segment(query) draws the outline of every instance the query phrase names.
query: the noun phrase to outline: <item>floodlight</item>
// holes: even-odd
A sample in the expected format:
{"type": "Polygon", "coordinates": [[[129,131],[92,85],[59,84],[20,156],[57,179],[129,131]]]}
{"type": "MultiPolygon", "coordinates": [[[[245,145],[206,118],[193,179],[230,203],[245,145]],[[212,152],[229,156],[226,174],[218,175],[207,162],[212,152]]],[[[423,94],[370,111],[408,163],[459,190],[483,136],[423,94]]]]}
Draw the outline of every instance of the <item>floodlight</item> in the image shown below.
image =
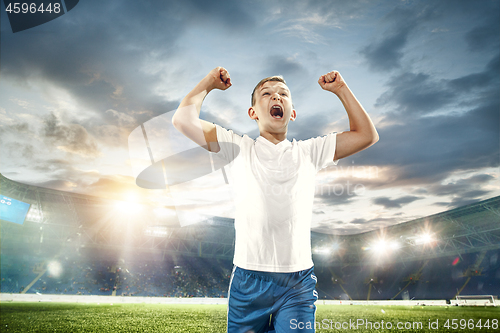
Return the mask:
{"type": "Polygon", "coordinates": [[[339,244],[335,242],[330,245],[325,245],[317,247],[313,249],[313,253],[316,254],[328,255],[338,250],[340,246],[339,244]]]}
{"type": "Polygon", "coordinates": [[[382,239],[381,239],[377,241],[371,247],[373,250],[374,251],[379,254],[386,252],[387,248],[387,246],[386,242],[382,239]]]}
{"type": "Polygon", "coordinates": [[[332,250],[330,248],[326,247],[318,247],[320,248],[316,248],[312,251],[316,254],[326,255],[330,254],[332,250]]]}
{"type": "Polygon", "coordinates": [[[27,216],[27,220],[34,222],[41,222],[41,215],[39,209],[33,206],[31,206],[28,212],[27,216]]]}
{"type": "Polygon", "coordinates": [[[168,229],[166,226],[148,226],[144,231],[145,235],[155,237],[159,237],[161,238],[168,237],[169,234],[168,229]]]}
{"type": "Polygon", "coordinates": [[[388,241],[384,239],[380,239],[376,241],[369,247],[365,249],[367,249],[373,250],[376,254],[381,255],[399,249],[400,245],[397,241],[388,241]]]}
{"type": "Polygon", "coordinates": [[[430,234],[426,233],[418,237],[415,241],[418,244],[427,244],[432,242],[433,240],[432,236],[430,234]]]}
{"type": "Polygon", "coordinates": [[[57,261],[52,261],[48,263],[47,268],[49,274],[55,277],[59,277],[60,276],[62,272],[62,268],[61,264],[57,261]]]}
{"type": "Polygon", "coordinates": [[[389,247],[393,250],[395,250],[399,249],[400,245],[397,241],[392,241],[389,246],[391,246],[389,247]]]}
{"type": "Polygon", "coordinates": [[[143,208],[141,204],[134,202],[120,201],[115,204],[115,207],[122,213],[127,214],[131,214],[140,212],[143,208]]]}

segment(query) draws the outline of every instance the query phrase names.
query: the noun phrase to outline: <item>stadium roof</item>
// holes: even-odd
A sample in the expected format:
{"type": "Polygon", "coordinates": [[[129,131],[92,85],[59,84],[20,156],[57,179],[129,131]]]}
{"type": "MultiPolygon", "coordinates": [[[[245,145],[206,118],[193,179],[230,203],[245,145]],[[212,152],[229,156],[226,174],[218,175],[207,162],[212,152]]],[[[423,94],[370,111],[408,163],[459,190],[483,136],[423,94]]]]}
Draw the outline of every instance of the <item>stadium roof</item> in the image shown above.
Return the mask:
{"type": "MultiPolygon", "coordinates": [[[[429,259],[437,257],[456,255],[460,256],[464,253],[485,251],[495,249],[500,249],[500,196],[457,208],[444,212],[417,219],[382,229],[359,234],[339,237],[318,237],[316,244],[323,248],[331,244],[345,244],[345,251],[337,256],[330,256],[327,261],[348,264],[356,263],[361,264],[372,263],[375,258],[372,250],[377,246],[384,244],[389,248],[386,252],[393,252],[390,258],[391,262],[429,259]]],[[[375,261],[383,262],[383,258],[375,261]]]]}
{"type": "MultiPolygon", "coordinates": [[[[0,194],[32,205],[23,226],[2,221],[2,248],[17,248],[27,243],[40,247],[41,242],[56,248],[75,246],[98,249],[121,249],[125,248],[152,253],[173,254],[232,259],[234,246],[234,220],[216,217],[206,219],[203,223],[180,228],[177,219],[170,214],[154,214],[155,206],[133,213],[118,204],[123,202],[92,196],[66,192],[28,185],[10,180],[0,174],[0,194]]],[[[382,259],[374,261],[374,243],[392,245],[390,261],[421,260],[431,258],[500,248],[500,196],[486,200],[444,212],[381,229],[354,235],[330,235],[312,232],[312,243],[315,262],[327,264],[362,264],[378,262],[382,259]]]]}

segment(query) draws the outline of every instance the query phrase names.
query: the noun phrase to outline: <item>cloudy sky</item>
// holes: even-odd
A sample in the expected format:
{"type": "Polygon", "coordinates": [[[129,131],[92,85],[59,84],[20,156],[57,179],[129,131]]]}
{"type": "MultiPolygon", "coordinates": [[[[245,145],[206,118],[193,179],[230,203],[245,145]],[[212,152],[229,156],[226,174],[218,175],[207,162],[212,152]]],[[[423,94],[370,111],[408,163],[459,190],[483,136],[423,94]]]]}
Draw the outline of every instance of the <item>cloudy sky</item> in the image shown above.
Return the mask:
{"type": "Polygon", "coordinates": [[[188,210],[210,213],[215,206],[230,217],[231,211],[221,170],[168,191],[138,188],[129,152],[129,136],[141,125],[171,114],[185,94],[214,67],[223,66],[230,72],[233,86],[226,91],[215,91],[208,96],[202,109],[203,118],[255,138],[258,134],[256,124],[246,116],[252,89],[261,78],[279,73],[287,80],[298,116],[289,128],[289,138],[304,139],[350,128],[346,114],[336,96],[321,89],[317,83],[318,76],[337,69],[373,119],[380,134],[380,141],[372,147],[320,172],[313,215],[313,230],[341,234],[357,233],[410,220],[500,195],[499,169],[500,59],[500,0],[466,1],[361,0],[349,1],[117,1],[84,0],[62,17],[28,30],[12,33],[2,2],[0,84],[0,172],[10,179],[49,188],[126,200],[131,198],[158,205],[169,204],[174,192],[188,210]],[[212,202],[196,197],[206,190],[212,202]]]}

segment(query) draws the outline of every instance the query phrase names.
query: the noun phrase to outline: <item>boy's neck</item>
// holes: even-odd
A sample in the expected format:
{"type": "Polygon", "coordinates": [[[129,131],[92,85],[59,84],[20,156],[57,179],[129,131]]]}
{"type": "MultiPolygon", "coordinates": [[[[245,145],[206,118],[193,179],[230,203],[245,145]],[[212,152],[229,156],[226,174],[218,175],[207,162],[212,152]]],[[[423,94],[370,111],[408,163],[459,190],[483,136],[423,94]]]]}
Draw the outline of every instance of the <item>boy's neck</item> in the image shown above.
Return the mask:
{"type": "Polygon", "coordinates": [[[270,142],[276,145],[277,144],[287,139],[287,132],[283,133],[273,133],[262,131],[260,132],[260,136],[264,137],[266,139],[270,142]]]}

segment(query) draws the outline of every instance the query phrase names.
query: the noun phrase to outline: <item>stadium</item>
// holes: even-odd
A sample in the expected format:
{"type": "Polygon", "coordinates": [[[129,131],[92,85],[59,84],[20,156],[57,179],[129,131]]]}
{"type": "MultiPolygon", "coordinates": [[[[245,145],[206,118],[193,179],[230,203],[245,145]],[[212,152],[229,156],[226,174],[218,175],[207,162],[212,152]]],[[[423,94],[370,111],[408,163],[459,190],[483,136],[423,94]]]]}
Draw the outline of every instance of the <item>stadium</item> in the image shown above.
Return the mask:
{"type": "MultiPolygon", "coordinates": [[[[111,309],[127,316],[144,316],[144,309],[152,306],[154,311],[164,311],[186,323],[178,325],[168,321],[155,325],[165,331],[218,332],[225,330],[225,306],[232,265],[234,238],[233,219],[213,217],[194,225],[180,227],[168,207],[158,208],[28,185],[13,181],[2,175],[0,186],[2,201],[1,242],[1,278],[2,330],[25,331],[32,324],[15,320],[17,314],[30,312],[35,317],[42,305],[46,315],[54,315],[57,320],[65,317],[57,308],[71,306],[71,321],[75,321],[81,312],[99,319],[99,330],[117,331],[100,316],[111,309]],[[193,313],[202,316],[197,319],[190,317],[193,313]]],[[[356,312],[369,313],[373,321],[391,311],[406,317],[410,308],[430,312],[428,305],[442,305],[434,308],[456,309],[457,317],[475,321],[489,319],[486,331],[493,329],[493,320],[498,324],[498,299],[500,283],[500,196],[379,230],[352,235],[341,236],[311,232],[318,294],[318,331],[336,329],[329,317],[347,310],[346,316],[356,318],[356,312]],[[481,313],[475,310],[464,305],[481,306],[481,313]]],[[[418,331],[435,331],[426,318],[418,331]]],[[[56,326],[45,318],[37,318],[49,331],[56,326]]],[[[122,331],[128,331],[137,324],[144,331],[147,324],[130,322],[122,331]]],[[[450,316],[448,311],[441,319],[443,325],[450,316]]]]}

